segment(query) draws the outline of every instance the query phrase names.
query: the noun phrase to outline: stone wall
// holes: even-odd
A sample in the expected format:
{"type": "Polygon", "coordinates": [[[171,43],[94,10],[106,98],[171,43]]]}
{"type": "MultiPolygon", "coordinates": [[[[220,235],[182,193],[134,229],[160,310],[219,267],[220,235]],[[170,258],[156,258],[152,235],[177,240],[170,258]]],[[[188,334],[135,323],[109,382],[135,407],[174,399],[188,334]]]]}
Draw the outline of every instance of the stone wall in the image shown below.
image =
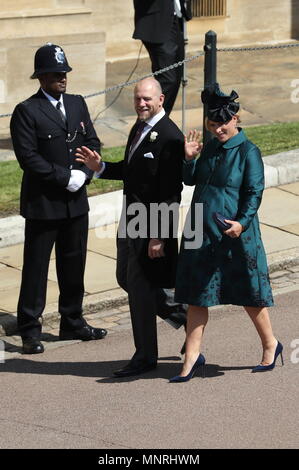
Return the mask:
{"type": "MultiPolygon", "coordinates": [[[[134,55],[138,49],[138,42],[132,39],[134,24],[133,18],[134,12],[132,0],[2,0],[0,16],[0,39],[22,37],[40,36],[45,34],[45,29],[50,35],[80,32],[106,32],[106,54],[107,60],[116,60],[122,58],[128,58],[134,55]]],[[[227,16],[223,18],[194,18],[188,25],[190,48],[201,48],[205,32],[213,28],[218,34],[219,40],[226,43],[248,43],[265,41],[286,40],[299,35],[299,0],[227,0],[227,16]]]]}
{"type": "MultiPolygon", "coordinates": [[[[218,33],[218,41],[224,45],[239,44],[248,44],[258,42],[267,42],[285,40],[293,38],[299,38],[299,0],[227,0],[227,16],[223,18],[195,18],[188,23],[189,50],[202,49],[205,33],[211,29],[218,33]]],[[[132,35],[134,27],[133,14],[134,16],[133,0],[85,0],[84,5],[93,12],[91,18],[94,27],[98,27],[106,32],[106,54],[107,60],[117,60],[134,57],[139,50],[139,41],[133,40],[132,35]]]]}
{"type": "MultiPolygon", "coordinates": [[[[90,94],[106,88],[105,49],[106,40],[104,30],[96,27],[91,20],[92,12],[83,0],[1,0],[0,23],[0,114],[10,113],[18,102],[23,100],[35,92],[38,86],[38,82],[29,78],[33,70],[34,55],[37,48],[48,42],[59,44],[64,48],[69,62],[74,71],[68,75],[69,79],[68,89],[69,93],[90,94]]],[[[92,115],[104,107],[105,99],[102,95],[88,100],[88,105],[92,115]]],[[[0,137],[6,137],[8,133],[9,118],[0,118],[0,137]]]]}
{"type": "MultiPolygon", "coordinates": [[[[37,86],[28,77],[32,71],[34,51],[45,42],[59,43],[65,49],[74,69],[73,73],[69,75],[70,79],[69,91],[86,94],[104,89],[106,84],[105,76],[106,70],[105,64],[131,59],[135,60],[141,43],[132,39],[134,24],[133,0],[1,0],[0,23],[0,114],[10,112],[18,101],[25,99],[37,86]]],[[[247,44],[278,41],[299,37],[299,0],[227,0],[227,16],[222,18],[195,18],[188,23],[188,52],[202,50],[205,32],[211,29],[218,33],[218,45],[247,44]]],[[[87,101],[93,110],[98,109],[104,103],[104,96],[87,101]]],[[[0,134],[7,126],[7,120],[0,118],[0,134]]],[[[142,56],[147,57],[146,49],[142,49],[142,56]]]]}
{"type": "MultiPolygon", "coordinates": [[[[29,78],[33,71],[34,54],[38,47],[48,41],[48,36],[40,36],[32,38],[18,38],[8,41],[0,40],[0,109],[0,114],[11,112],[16,104],[30,96],[37,91],[39,85],[38,81],[29,78]]],[[[68,74],[68,92],[78,94],[87,95],[105,88],[105,33],[90,33],[88,34],[58,35],[54,36],[55,42],[63,47],[69,63],[74,70],[68,74]]],[[[104,107],[104,95],[87,99],[91,116],[104,107]]],[[[9,117],[0,119],[0,137],[8,136],[9,117]]]]}

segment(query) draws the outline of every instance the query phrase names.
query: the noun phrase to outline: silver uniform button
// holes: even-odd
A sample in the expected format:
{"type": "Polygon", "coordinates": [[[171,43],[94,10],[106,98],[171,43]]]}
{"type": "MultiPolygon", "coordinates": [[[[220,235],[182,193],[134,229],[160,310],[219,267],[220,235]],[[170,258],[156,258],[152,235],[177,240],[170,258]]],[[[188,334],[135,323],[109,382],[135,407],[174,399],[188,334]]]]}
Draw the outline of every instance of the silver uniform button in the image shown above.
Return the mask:
{"type": "Polygon", "coordinates": [[[72,152],[73,149],[69,149],[69,152],[72,152]]]}
{"type": "Polygon", "coordinates": [[[73,165],[70,165],[69,167],[70,171],[73,167],[73,165]]]}
{"type": "Polygon", "coordinates": [[[50,140],[52,137],[52,135],[49,134],[48,137],[50,140]]]}

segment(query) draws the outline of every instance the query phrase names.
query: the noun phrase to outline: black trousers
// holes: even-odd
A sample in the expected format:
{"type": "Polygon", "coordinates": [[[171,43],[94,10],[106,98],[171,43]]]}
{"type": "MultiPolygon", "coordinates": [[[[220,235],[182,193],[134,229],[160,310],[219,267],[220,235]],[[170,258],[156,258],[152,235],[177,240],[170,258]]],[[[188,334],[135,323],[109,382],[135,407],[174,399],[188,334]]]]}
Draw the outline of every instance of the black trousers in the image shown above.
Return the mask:
{"type": "Polygon", "coordinates": [[[47,279],[51,252],[55,242],[56,260],[56,267],[59,289],[59,311],[61,315],[60,329],[69,330],[79,329],[86,324],[82,316],[82,304],[84,293],[84,276],[86,257],[88,230],[88,213],[78,217],[67,219],[46,221],[42,220],[26,220],[25,227],[24,261],[23,260],[22,280],[18,305],[18,325],[20,333],[23,338],[33,337],[38,338],[42,329],[39,319],[44,309],[46,301],[47,279]]]}
{"type": "MultiPolygon", "coordinates": [[[[184,60],[184,38],[182,26],[182,20],[178,19],[174,14],[174,19],[169,40],[163,43],[143,42],[150,56],[152,68],[152,73],[180,61],[184,60]]],[[[180,66],[156,76],[161,85],[163,93],[165,94],[164,108],[167,114],[170,114],[175,102],[180,86],[181,81],[183,74],[183,66],[180,66]]]]}
{"type": "Polygon", "coordinates": [[[186,323],[186,307],[173,301],[174,295],[173,290],[160,288],[152,285],[145,275],[137,257],[133,243],[129,238],[118,238],[117,243],[117,269],[116,274],[118,283],[128,294],[134,342],[136,350],[131,360],[133,363],[156,363],[158,357],[156,315],[164,319],[177,328],[186,323]]]}

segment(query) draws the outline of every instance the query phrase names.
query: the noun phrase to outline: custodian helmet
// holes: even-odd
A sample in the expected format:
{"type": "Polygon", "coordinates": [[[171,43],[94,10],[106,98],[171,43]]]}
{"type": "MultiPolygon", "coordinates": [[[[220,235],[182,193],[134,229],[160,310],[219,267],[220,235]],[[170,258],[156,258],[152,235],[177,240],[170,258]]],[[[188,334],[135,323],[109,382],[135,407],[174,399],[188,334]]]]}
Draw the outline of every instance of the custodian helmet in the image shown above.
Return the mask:
{"type": "Polygon", "coordinates": [[[64,52],[60,46],[51,43],[47,43],[36,51],[34,62],[34,72],[31,77],[33,79],[45,73],[56,72],[66,73],[72,70],[68,63],[64,52]]]}

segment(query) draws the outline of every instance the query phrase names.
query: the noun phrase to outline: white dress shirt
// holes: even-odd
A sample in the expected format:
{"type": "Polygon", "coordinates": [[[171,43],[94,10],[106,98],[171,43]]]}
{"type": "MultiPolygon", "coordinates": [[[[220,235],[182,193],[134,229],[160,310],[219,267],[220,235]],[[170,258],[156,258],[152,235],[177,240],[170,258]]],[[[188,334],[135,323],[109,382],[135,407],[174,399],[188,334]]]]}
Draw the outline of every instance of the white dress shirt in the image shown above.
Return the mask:
{"type": "Polygon", "coordinates": [[[176,15],[180,18],[182,17],[181,7],[180,2],[180,0],[174,0],[174,10],[176,15]]]}
{"type": "MultiPolygon", "coordinates": [[[[157,114],[145,121],[146,125],[143,130],[139,139],[136,143],[133,148],[130,149],[128,157],[128,162],[129,162],[133,154],[140,144],[144,139],[146,136],[154,126],[165,114],[165,110],[162,108],[157,114]]],[[[106,163],[102,162],[102,166],[100,171],[95,173],[95,177],[100,178],[105,169],[105,164],[106,163]]]]}
{"type": "Polygon", "coordinates": [[[63,100],[63,94],[60,95],[60,99],[58,100],[57,100],[42,89],[41,89],[44,94],[53,106],[56,108],[58,102],[61,102],[60,109],[66,118],[66,113],[63,100]]]}

